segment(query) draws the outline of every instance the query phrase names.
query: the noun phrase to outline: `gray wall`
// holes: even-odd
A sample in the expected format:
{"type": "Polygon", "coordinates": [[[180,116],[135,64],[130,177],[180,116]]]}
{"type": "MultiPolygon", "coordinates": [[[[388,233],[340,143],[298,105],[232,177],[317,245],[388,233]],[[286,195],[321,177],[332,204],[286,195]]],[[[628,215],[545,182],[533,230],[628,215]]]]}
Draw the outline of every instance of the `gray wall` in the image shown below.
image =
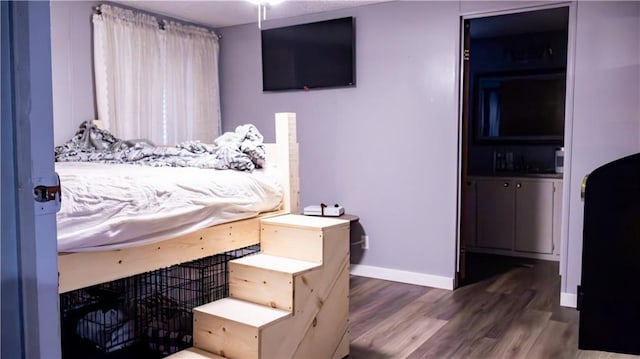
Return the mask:
{"type": "Polygon", "coordinates": [[[92,8],[101,2],[85,1],[53,1],[50,3],[51,25],[52,77],[54,109],[54,145],[60,145],[70,139],[83,121],[94,119],[96,115],[93,70],[92,24],[91,20],[92,8]]]}
{"type": "MultiPolygon", "coordinates": [[[[224,131],[249,122],[257,124],[269,140],[273,140],[273,112],[292,111],[298,113],[298,132],[301,149],[302,205],[339,202],[350,212],[360,215],[362,224],[371,241],[371,248],[362,253],[354,245],[352,255],[360,264],[452,277],[455,269],[456,207],[458,130],[457,79],[459,16],[463,14],[523,7],[534,3],[498,2],[394,2],[282,21],[269,20],[266,24],[272,27],[342,16],[356,16],[358,87],[305,92],[261,93],[261,78],[259,32],[255,24],[221,29],[221,90],[224,131]]],[[[563,292],[574,293],[580,278],[582,207],[579,197],[579,186],[582,176],[602,164],[640,149],[640,2],[579,2],[577,8],[576,46],[574,99],[573,135],[566,139],[575,148],[565,156],[572,166],[565,169],[565,206],[563,210],[564,251],[569,260],[563,265],[563,292]]],[[[55,136],[57,145],[72,135],[80,122],[94,116],[91,64],[90,18],[92,2],[56,2],[51,3],[55,136]]]]}
{"type": "Polygon", "coordinates": [[[565,174],[565,204],[569,221],[567,249],[568,257],[566,272],[562,279],[562,291],[576,294],[576,287],[580,282],[582,245],[583,205],[580,199],[580,184],[583,177],[601,165],[623,156],[638,152],[640,148],[640,2],[578,2],[576,45],[572,146],[570,156],[571,165],[569,178],[565,174]]]}
{"type": "MultiPolygon", "coordinates": [[[[261,93],[259,32],[255,25],[222,28],[221,66],[223,126],[225,131],[245,122],[255,122],[271,140],[272,113],[279,111],[298,112],[301,149],[301,201],[303,205],[340,202],[350,212],[360,215],[362,224],[371,241],[371,248],[361,255],[355,248],[357,263],[449,277],[453,276],[456,231],[457,89],[456,71],[459,15],[479,12],[523,7],[532,4],[519,2],[463,2],[456,5],[437,2],[398,2],[268,23],[273,27],[347,15],[357,17],[357,88],[303,92],[261,93]]],[[[638,2],[580,2],[577,7],[575,71],[574,126],[572,165],[566,172],[566,201],[563,213],[565,250],[569,259],[564,265],[563,292],[574,293],[580,276],[582,205],[579,199],[579,184],[582,176],[602,164],[640,149],[639,74],[638,2]]]]}
{"type": "Polygon", "coordinates": [[[349,213],[360,215],[360,223],[370,238],[370,249],[360,254],[358,247],[352,247],[352,259],[361,264],[453,278],[455,264],[458,134],[457,76],[459,19],[459,4],[455,2],[393,2],[283,21],[267,21],[271,27],[344,16],[354,16],[356,20],[356,50],[357,86],[352,88],[270,93],[262,93],[259,31],[255,24],[220,29],[221,35],[221,81],[223,130],[228,131],[243,123],[252,122],[262,129],[269,140],[273,139],[273,116],[275,112],[289,111],[297,113],[300,150],[301,205],[341,203],[349,213]]]}

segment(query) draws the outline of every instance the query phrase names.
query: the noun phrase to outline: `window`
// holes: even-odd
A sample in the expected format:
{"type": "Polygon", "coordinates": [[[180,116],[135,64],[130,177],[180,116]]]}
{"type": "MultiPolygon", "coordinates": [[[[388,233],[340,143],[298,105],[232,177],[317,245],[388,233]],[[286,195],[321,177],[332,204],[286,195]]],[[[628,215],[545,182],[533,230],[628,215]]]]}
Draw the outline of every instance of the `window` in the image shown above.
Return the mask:
{"type": "Polygon", "coordinates": [[[219,48],[218,37],[214,32],[207,29],[170,21],[162,21],[162,29],[154,16],[108,5],[100,5],[100,12],[93,15],[94,33],[94,66],[98,114],[110,131],[122,139],[148,139],[157,144],[173,144],[188,140],[199,140],[210,143],[219,134],[220,122],[220,108],[218,74],[218,58],[219,48]]]}

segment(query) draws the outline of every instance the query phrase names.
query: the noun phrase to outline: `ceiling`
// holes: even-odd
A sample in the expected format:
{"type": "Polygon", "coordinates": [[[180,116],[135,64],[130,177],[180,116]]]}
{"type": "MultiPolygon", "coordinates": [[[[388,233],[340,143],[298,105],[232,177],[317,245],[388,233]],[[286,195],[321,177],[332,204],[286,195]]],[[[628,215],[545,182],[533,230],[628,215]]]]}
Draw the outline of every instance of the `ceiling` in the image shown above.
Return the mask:
{"type": "MultiPolygon", "coordinates": [[[[257,5],[246,0],[181,1],[164,1],[130,0],[121,1],[117,0],[113,2],[186,21],[216,28],[257,22],[258,18],[257,5]]],[[[330,11],[382,2],[390,0],[287,0],[279,4],[267,7],[267,20],[272,19],[283,18],[330,11]]]]}
{"type": "MultiPolygon", "coordinates": [[[[230,26],[257,22],[258,16],[257,5],[249,0],[133,0],[115,0],[114,2],[158,14],[214,28],[230,26]]],[[[478,18],[472,20],[471,33],[472,38],[478,38],[511,35],[534,32],[560,30],[567,28],[568,8],[559,8],[497,16],[478,18]]],[[[285,0],[281,3],[267,7],[267,20],[291,17],[324,12],[390,1],[394,0],[285,0]]]]}

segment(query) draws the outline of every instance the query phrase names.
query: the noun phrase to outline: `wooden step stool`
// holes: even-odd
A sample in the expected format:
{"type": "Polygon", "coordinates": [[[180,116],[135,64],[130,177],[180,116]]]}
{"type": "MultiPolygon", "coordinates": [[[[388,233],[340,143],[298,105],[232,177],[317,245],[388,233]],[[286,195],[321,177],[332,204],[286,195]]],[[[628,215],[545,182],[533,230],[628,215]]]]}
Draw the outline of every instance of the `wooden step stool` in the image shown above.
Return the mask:
{"type": "Polygon", "coordinates": [[[340,358],[349,355],[348,311],[349,307],[349,221],[334,218],[293,215],[285,215],[261,220],[261,254],[229,261],[229,285],[230,297],[194,308],[194,347],[219,356],[233,358],[340,358]]]}

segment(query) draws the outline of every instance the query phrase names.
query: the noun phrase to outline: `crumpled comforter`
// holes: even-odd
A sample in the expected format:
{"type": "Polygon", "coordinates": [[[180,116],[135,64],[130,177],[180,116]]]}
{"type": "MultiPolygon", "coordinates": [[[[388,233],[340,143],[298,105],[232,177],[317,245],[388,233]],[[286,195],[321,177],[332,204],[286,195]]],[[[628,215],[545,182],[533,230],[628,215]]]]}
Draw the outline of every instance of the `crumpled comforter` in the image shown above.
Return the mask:
{"type": "Polygon", "coordinates": [[[263,144],[263,137],[254,125],[248,124],[236,127],[235,132],[226,132],[214,140],[214,145],[205,144],[198,141],[189,141],[183,142],[173,147],[158,147],[147,140],[124,140],[117,138],[108,131],[99,129],[89,121],[85,121],[80,126],[74,137],[61,146],[55,147],[55,161],[60,162],[89,162],[112,163],[127,163],[158,167],[193,167],[215,169],[231,169],[243,171],[251,171],[257,168],[262,168],[265,164],[265,152],[263,144]]]}

